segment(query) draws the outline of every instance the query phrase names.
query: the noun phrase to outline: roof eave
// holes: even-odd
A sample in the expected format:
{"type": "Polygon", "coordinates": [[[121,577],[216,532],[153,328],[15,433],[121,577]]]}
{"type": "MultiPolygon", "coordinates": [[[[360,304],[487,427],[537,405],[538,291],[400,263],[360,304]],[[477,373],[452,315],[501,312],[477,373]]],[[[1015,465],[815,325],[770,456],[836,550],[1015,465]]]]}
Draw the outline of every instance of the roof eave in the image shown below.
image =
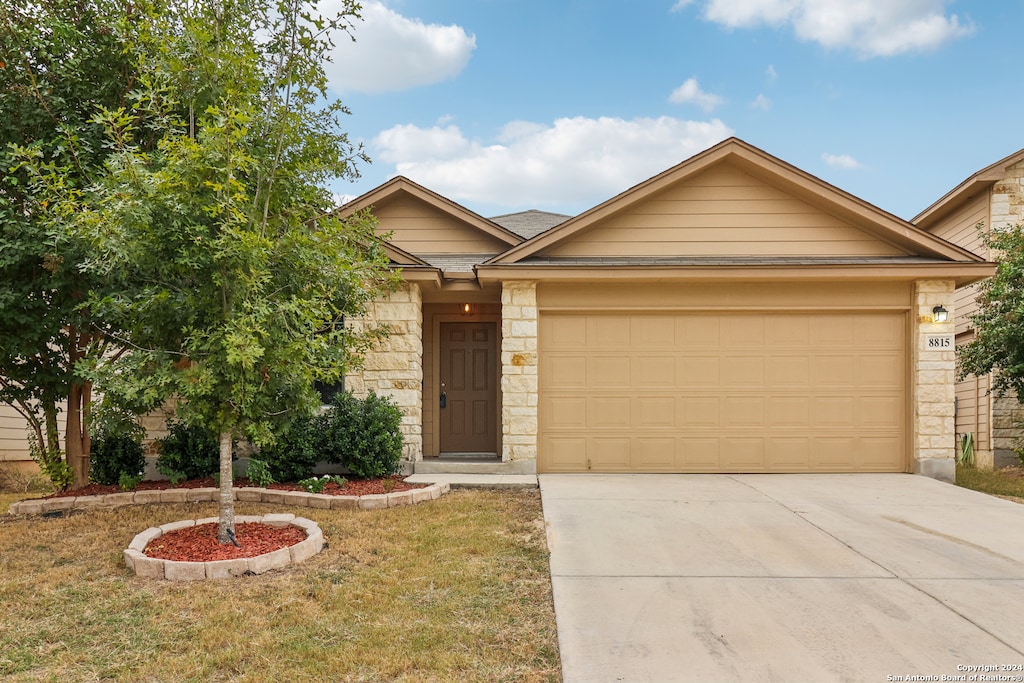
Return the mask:
{"type": "Polygon", "coordinates": [[[910,281],[926,279],[954,280],[958,288],[984,279],[994,274],[996,265],[988,262],[974,263],[950,262],[943,263],[884,265],[876,264],[771,265],[701,265],[689,266],[667,265],[612,265],[484,264],[477,267],[477,277],[481,283],[499,282],[509,280],[534,280],[548,282],[611,279],[625,281],[685,282],[690,281],[767,281],[790,280],[817,281],[842,280],[884,280],[910,281]]]}

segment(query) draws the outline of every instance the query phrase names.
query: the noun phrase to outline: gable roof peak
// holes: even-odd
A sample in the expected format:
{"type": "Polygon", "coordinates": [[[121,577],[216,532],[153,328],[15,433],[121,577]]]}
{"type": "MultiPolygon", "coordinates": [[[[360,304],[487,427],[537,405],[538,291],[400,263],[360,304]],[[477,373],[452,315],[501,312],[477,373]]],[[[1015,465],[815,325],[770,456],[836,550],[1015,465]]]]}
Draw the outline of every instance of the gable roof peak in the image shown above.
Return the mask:
{"type": "Polygon", "coordinates": [[[910,254],[919,254],[951,260],[979,260],[976,255],[937,238],[896,216],[768,153],[736,137],[731,137],[632,187],[604,202],[498,255],[486,263],[493,265],[513,264],[533,255],[537,255],[612,216],[671,187],[724,163],[734,165],[737,169],[773,186],[786,193],[854,225],[882,240],[906,250],[910,254]]]}
{"type": "Polygon", "coordinates": [[[524,241],[523,237],[455,202],[415,182],[404,176],[398,175],[373,189],[339,207],[336,212],[340,214],[347,214],[365,209],[402,193],[410,195],[512,247],[524,241]]]}
{"type": "Polygon", "coordinates": [[[1020,149],[971,175],[913,218],[911,222],[927,229],[934,226],[934,223],[971,199],[979,189],[989,187],[1004,177],[1008,168],[1024,161],[1024,149],[1020,149]]]}

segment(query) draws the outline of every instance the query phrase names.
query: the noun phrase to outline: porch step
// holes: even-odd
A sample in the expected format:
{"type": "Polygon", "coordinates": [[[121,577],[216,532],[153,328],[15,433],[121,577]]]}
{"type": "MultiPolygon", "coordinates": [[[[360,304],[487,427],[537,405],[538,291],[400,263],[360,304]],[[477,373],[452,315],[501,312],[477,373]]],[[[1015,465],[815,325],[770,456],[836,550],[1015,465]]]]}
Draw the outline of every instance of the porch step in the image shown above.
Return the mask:
{"type": "Polygon", "coordinates": [[[417,473],[406,478],[406,482],[427,484],[440,483],[446,483],[452,488],[538,488],[537,476],[533,474],[471,474],[449,473],[417,473]]]}
{"type": "Polygon", "coordinates": [[[414,474],[462,474],[485,475],[536,475],[536,463],[532,460],[508,461],[504,462],[492,457],[488,458],[472,457],[444,457],[424,459],[414,463],[414,474]]]}
{"type": "Polygon", "coordinates": [[[453,488],[504,488],[523,487],[536,488],[538,484],[535,460],[503,462],[494,456],[468,455],[424,459],[414,463],[414,474],[408,477],[407,481],[418,483],[447,483],[453,488]]]}

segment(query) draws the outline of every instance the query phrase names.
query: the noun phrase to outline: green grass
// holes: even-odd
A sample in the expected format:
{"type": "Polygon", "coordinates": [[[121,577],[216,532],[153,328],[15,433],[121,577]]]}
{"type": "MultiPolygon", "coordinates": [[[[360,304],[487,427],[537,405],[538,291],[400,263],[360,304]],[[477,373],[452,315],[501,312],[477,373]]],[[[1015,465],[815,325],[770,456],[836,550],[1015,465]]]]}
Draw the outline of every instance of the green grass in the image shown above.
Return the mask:
{"type": "MultiPolygon", "coordinates": [[[[214,504],[136,506],[78,513],[62,518],[0,517],[0,603],[5,607],[0,629],[0,679],[14,681],[112,680],[117,681],[560,681],[557,643],[540,496],[534,491],[456,491],[428,504],[373,512],[333,511],[239,503],[238,514],[287,511],[318,521],[330,546],[303,564],[258,576],[213,582],[175,583],[139,579],[124,566],[121,554],[136,532],[174,520],[217,515],[214,504]]],[[[0,494],[0,513],[18,497],[0,494]]]]}
{"type": "Polygon", "coordinates": [[[956,484],[966,488],[993,495],[1015,498],[1019,502],[1024,503],[1024,471],[1020,468],[1004,468],[996,470],[986,470],[961,466],[957,466],[956,475],[956,484]]]}

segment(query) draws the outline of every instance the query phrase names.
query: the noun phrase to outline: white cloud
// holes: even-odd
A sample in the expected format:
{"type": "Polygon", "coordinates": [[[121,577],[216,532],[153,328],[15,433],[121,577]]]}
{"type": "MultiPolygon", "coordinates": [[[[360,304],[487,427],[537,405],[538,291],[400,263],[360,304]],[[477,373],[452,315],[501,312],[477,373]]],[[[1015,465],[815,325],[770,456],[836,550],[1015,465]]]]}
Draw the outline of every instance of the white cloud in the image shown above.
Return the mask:
{"type": "Polygon", "coordinates": [[[951,40],[972,33],[975,27],[968,19],[963,23],[957,15],[944,13],[948,0],[790,0],[705,0],[703,17],[731,28],[752,27],[763,25],[778,27],[790,25],[801,40],[816,42],[827,48],[846,48],[854,50],[863,57],[882,57],[934,49],[951,40]]]}
{"type": "Polygon", "coordinates": [[[671,8],[669,12],[676,12],[680,11],[687,6],[691,4],[695,0],[677,0],[671,8]]]}
{"type": "Polygon", "coordinates": [[[766,76],[769,82],[773,82],[777,79],[778,75],[776,70],[773,65],[768,65],[765,71],[766,76]]]}
{"type": "Polygon", "coordinates": [[[758,94],[756,98],[751,103],[752,107],[763,111],[767,111],[771,109],[772,103],[770,99],[763,94],[758,94]]]}
{"type": "Polygon", "coordinates": [[[859,169],[863,168],[863,165],[851,156],[846,154],[840,155],[835,155],[824,152],[821,156],[822,160],[831,167],[850,170],[859,169]]]}
{"type": "Polygon", "coordinates": [[[695,78],[690,78],[673,91],[669,97],[669,101],[676,104],[689,103],[695,104],[706,112],[710,112],[715,108],[723,103],[723,98],[717,95],[705,92],[700,89],[698,82],[695,78]]]}
{"type": "MultiPolygon", "coordinates": [[[[353,30],[354,42],[342,34],[335,36],[336,45],[332,52],[332,62],[325,65],[331,88],[341,92],[357,91],[371,93],[403,90],[435,83],[455,77],[467,64],[476,46],[476,38],[457,25],[424,24],[421,20],[407,18],[372,0],[362,5],[362,21],[356,21],[353,30]]],[[[323,13],[329,16],[331,8],[330,4],[322,6],[323,13]]]]}
{"type": "Polygon", "coordinates": [[[549,125],[518,121],[509,123],[497,134],[495,142],[466,139],[455,126],[426,128],[404,125],[384,131],[372,141],[378,158],[394,163],[396,172],[460,202],[518,208],[573,205],[587,208],[680,162],[731,135],[733,131],[717,118],[710,121],[688,121],[669,117],[632,119],[575,117],[559,119],[549,125]]]}
{"type": "Polygon", "coordinates": [[[379,157],[383,162],[398,163],[407,158],[424,158],[436,160],[443,160],[461,157],[470,151],[471,143],[463,137],[457,126],[449,125],[445,127],[435,126],[428,128],[421,128],[410,124],[396,126],[380,133],[374,140],[374,145],[382,151],[379,157]]]}

